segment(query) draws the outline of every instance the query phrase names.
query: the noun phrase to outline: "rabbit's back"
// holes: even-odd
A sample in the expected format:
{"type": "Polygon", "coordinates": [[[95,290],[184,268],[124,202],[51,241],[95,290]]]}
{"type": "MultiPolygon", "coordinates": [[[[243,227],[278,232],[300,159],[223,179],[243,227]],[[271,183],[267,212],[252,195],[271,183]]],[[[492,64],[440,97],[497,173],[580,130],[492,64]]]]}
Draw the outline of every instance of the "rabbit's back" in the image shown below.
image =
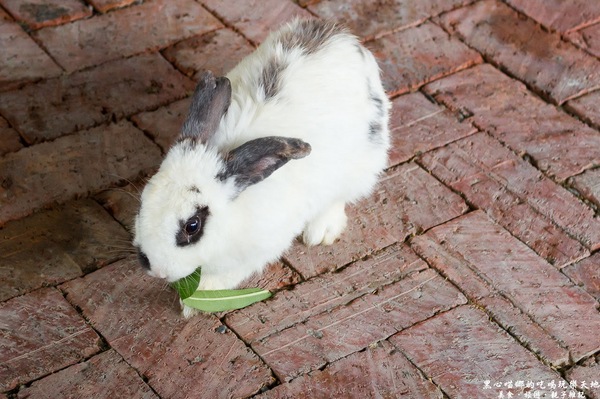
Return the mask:
{"type": "Polygon", "coordinates": [[[379,79],[379,69],[373,55],[361,45],[357,38],[335,24],[319,20],[297,20],[270,35],[255,52],[238,64],[228,75],[233,89],[232,104],[221,125],[221,131],[215,138],[220,149],[228,150],[254,138],[277,135],[300,138],[310,143],[315,157],[322,151],[330,152],[333,146],[338,154],[346,153],[356,159],[359,148],[368,149],[387,150],[389,143],[387,127],[388,101],[379,79]]]}

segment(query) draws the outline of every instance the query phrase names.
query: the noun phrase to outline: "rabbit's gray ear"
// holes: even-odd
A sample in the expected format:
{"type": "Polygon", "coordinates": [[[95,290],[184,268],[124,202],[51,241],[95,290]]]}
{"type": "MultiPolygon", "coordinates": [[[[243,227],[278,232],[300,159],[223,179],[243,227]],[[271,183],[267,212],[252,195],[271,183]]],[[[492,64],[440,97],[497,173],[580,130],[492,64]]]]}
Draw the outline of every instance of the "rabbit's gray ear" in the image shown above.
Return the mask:
{"type": "Polygon", "coordinates": [[[256,139],[246,142],[225,155],[225,168],[217,177],[223,181],[233,177],[238,194],[247,187],[263,180],[269,176],[276,170],[285,164],[291,159],[298,159],[307,156],[311,151],[311,146],[307,143],[299,139],[293,138],[273,136],[256,139]]]}
{"type": "Polygon", "coordinates": [[[195,90],[189,110],[189,114],[183,125],[181,133],[181,138],[194,138],[205,144],[216,131],[222,116],[226,113],[231,101],[231,88],[230,81],[225,77],[219,77],[215,78],[211,71],[207,71],[202,76],[195,90]]]}

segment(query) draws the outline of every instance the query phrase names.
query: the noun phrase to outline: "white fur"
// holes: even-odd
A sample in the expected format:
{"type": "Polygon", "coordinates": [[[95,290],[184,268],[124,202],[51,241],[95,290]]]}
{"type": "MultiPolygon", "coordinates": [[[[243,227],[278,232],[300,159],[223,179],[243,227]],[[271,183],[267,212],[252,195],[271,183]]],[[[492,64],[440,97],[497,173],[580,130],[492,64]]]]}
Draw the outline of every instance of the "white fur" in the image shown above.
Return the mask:
{"type": "Polygon", "coordinates": [[[323,49],[308,55],[297,49],[285,52],[277,40],[286,31],[295,29],[299,21],[294,21],[268,37],[262,45],[228,74],[232,88],[232,102],[216,133],[206,146],[199,144],[193,149],[179,143],[170,150],[156,175],[149,182],[142,195],[142,205],[136,221],[134,242],[149,258],[153,275],[173,281],[191,274],[197,267],[202,266],[200,289],[233,289],[254,273],[261,272],[267,263],[277,260],[299,234],[303,233],[305,244],[332,244],[346,226],[344,204],[355,201],[370,193],[380,172],[386,167],[389,142],[387,126],[389,103],[380,82],[379,69],[373,56],[351,34],[341,33],[329,40],[323,49]],[[310,144],[313,150],[307,157],[290,161],[263,181],[249,187],[236,198],[232,181],[222,182],[214,178],[223,166],[222,154],[252,139],[266,136],[284,136],[298,138],[310,144]],[[195,244],[183,247],[174,245],[180,219],[185,221],[198,205],[208,205],[210,212],[202,238],[195,244]],[[287,66],[282,73],[278,95],[264,102],[264,90],[258,85],[265,63],[277,56],[287,66]],[[369,126],[375,119],[383,126],[381,135],[374,139],[369,134],[369,126]],[[384,111],[378,110],[371,98],[374,94],[381,99],[384,111]],[[200,194],[189,190],[193,186],[199,188],[200,194]]]}

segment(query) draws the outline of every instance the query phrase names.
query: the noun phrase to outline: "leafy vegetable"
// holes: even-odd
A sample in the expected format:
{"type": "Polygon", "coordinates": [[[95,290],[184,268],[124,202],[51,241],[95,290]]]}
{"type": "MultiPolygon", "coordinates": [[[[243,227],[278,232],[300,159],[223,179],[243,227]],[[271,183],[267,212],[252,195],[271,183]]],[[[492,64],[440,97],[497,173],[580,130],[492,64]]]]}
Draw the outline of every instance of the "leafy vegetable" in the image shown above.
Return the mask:
{"type": "Polygon", "coordinates": [[[174,282],[170,284],[178,293],[184,304],[191,307],[207,312],[215,312],[238,309],[248,306],[256,302],[269,298],[271,294],[269,291],[258,288],[251,288],[235,290],[197,290],[201,277],[201,270],[199,267],[195,272],[188,276],[174,282]]]}
{"type": "Polygon", "coordinates": [[[207,312],[216,312],[228,310],[239,309],[250,305],[256,302],[264,300],[268,298],[272,295],[269,291],[258,288],[247,288],[249,289],[229,290],[200,290],[195,292],[187,298],[183,299],[183,303],[188,306],[207,312]]]}
{"type": "Polygon", "coordinates": [[[178,293],[181,299],[185,299],[191,296],[196,290],[198,288],[201,276],[201,270],[199,267],[195,272],[188,276],[171,283],[171,285],[178,293]]]}

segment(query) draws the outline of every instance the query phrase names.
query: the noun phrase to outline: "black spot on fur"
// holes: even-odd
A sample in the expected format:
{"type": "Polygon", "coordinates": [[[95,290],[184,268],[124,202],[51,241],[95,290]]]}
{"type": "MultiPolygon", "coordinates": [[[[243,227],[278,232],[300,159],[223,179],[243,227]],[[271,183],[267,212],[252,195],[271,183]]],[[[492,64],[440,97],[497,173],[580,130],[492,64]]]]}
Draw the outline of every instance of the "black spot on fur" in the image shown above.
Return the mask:
{"type": "Polygon", "coordinates": [[[173,146],[179,145],[183,147],[185,151],[194,151],[196,148],[199,142],[199,140],[194,137],[190,137],[180,136],[174,141],[173,146]]]}
{"type": "Polygon", "coordinates": [[[379,122],[377,121],[372,121],[369,125],[369,133],[370,137],[376,136],[381,134],[382,126],[383,125],[379,122]]]}
{"type": "Polygon", "coordinates": [[[277,59],[271,59],[266,65],[263,70],[260,79],[260,84],[263,88],[265,96],[265,100],[275,97],[278,93],[280,88],[281,78],[282,73],[285,68],[283,64],[277,59]]]}
{"type": "Polygon", "coordinates": [[[294,30],[288,31],[279,38],[283,49],[288,50],[299,48],[306,54],[312,54],[321,50],[330,39],[339,34],[347,34],[347,30],[342,26],[329,21],[314,19],[300,20],[295,26],[294,30]]]}
{"type": "Polygon", "coordinates": [[[382,144],[384,141],[382,136],[383,126],[381,122],[374,120],[376,121],[371,121],[369,125],[369,141],[374,144],[382,144]]]}
{"type": "Polygon", "coordinates": [[[366,59],[366,55],[364,47],[360,44],[359,43],[355,43],[355,47],[357,50],[362,59],[364,60],[366,59]]]}
{"type": "Polygon", "coordinates": [[[186,220],[180,220],[179,225],[179,230],[176,235],[176,246],[183,247],[198,242],[203,234],[205,223],[210,213],[208,206],[198,207],[193,215],[186,220]]]}
{"type": "Polygon", "coordinates": [[[374,92],[370,90],[369,92],[370,100],[375,106],[377,109],[377,113],[378,117],[383,117],[385,114],[384,103],[383,99],[376,94],[374,94],[374,92]]]}
{"type": "Polygon", "coordinates": [[[384,101],[379,94],[376,94],[372,87],[370,83],[368,83],[369,100],[374,104],[376,110],[376,118],[370,122],[369,127],[369,140],[374,143],[378,143],[382,142],[382,136],[381,138],[383,127],[382,120],[385,116],[386,111],[384,105],[384,101]]]}
{"type": "Polygon", "coordinates": [[[146,254],[141,251],[142,250],[138,248],[138,260],[142,268],[146,270],[150,270],[150,263],[148,258],[146,254]]]}
{"type": "MultiPolygon", "coordinates": [[[[314,19],[309,20],[302,20],[295,24],[293,30],[285,31],[278,37],[277,42],[282,48],[284,53],[299,49],[306,55],[314,54],[324,48],[329,41],[338,34],[347,34],[346,29],[332,22],[314,19]]],[[[263,89],[265,96],[265,101],[277,96],[280,90],[282,77],[283,72],[287,66],[285,55],[281,58],[273,58],[269,60],[263,69],[259,80],[259,84],[263,89]]]]}

